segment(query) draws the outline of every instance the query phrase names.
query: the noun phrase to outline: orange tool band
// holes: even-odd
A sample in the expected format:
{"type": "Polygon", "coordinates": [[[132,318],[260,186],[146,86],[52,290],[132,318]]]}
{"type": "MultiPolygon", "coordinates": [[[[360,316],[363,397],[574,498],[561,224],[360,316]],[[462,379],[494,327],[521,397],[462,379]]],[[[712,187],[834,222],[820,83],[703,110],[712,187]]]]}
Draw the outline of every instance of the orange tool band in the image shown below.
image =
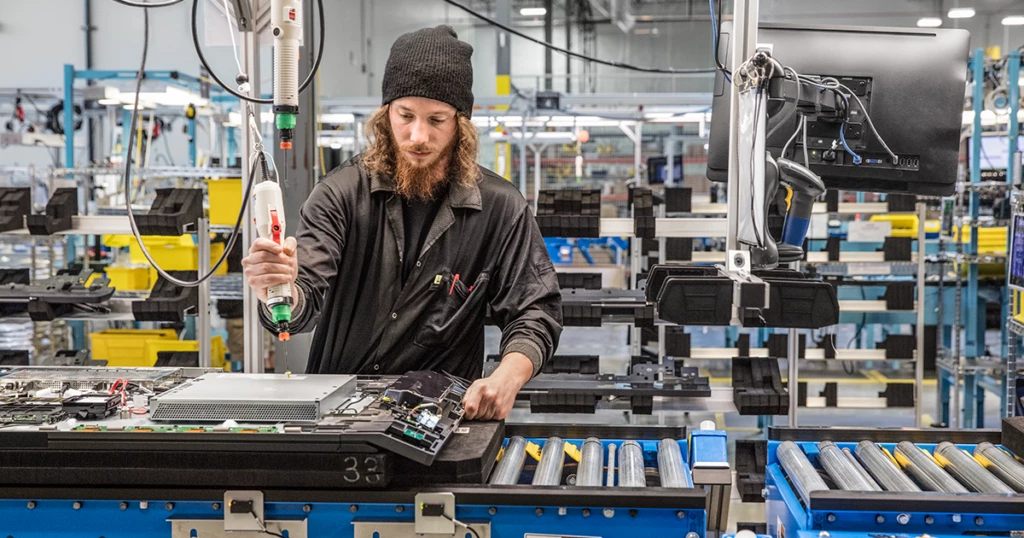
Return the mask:
{"type": "Polygon", "coordinates": [[[452,295],[454,290],[455,284],[456,282],[460,280],[460,275],[456,274],[453,279],[453,281],[448,295],[452,295]]]}

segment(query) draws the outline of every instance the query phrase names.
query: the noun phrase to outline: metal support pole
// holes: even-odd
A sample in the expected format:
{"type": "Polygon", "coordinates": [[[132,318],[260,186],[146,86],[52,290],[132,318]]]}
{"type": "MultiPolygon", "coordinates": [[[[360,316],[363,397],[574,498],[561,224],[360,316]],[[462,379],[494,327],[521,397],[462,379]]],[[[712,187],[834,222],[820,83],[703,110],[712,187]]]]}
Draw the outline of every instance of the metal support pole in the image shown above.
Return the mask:
{"type": "MultiPolygon", "coordinates": [[[[969,229],[971,234],[967,253],[973,260],[968,265],[968,278],[967,297],[969,301],[966,312],[965,343],[965,357],[976,358],[984,355],[984,331],[979,331],[978,293],[979,266],[973,258],[978,254],[979,234],[977,223],[980,212],[980,193],[976,188],[969,192],[971,225],[969,229]]],[[[975,52],[973,67],[975,84],[974,95],[975,100],[983,100],[984,51],[978,48],[975,52]]],[[[975,128],[972,134],[973,160],[980,160],[980,148],[982,132],[981,121],[981,111],[978,110],[975,117],[975,128]]],[[[980,166],[970,166],[970,181],[973,186],[981,182],[980,166]]]]}
{"type": "MultiPolygon", "coordinates": [[[[788,411],[789,427],[795,427],[799,424],[797,419],[799,399],[798,397],[799,377],[799,330],[794,328],[788,330],[788,344],[787,348],[788,374],[789,407],[788,411]]],[[[790,267],[796,271],[800,271],[800,262],[793,262],[790,267]]]]}
{"type": "MultiPolygon", "coordinates": [[[[73,115],[74,109],[73,103],[75,71],[73,64],[64,64],[64,71],[64,132],[65,152],[65,167],[70,169],[74,168],[74,119],[73,115]]],[[[69,173],[68,178],[72,177],[69,173]]]]}
{"type": "Polygon", "coordinates": [[[196,121],[194,118],[188,120],[189,142],[188,146],[189,150],[189,162],[190,166],[196,166],[197,160],[197,128],[196,121]]]}
{"type": "MultiPolygon", "coordinates": [[[[243,295],[244,327],[244,371],[248,373],[262,373],[264,369],[264,355],[263,336],[264,330],[260,322],[258,313],[259,301],[251,287],[244,286],[243,295]]],[[[252,87],[251,95],[261,96],[259,65],[259,39],[255,32],[241,32],[242,61],[252,87]]],[[[251,157],[254,140],[247,124],[245,103],[241,108],[242,118],[241,139],[242,177],[249,177],[251,167],[255,165],[251,157]]],[[[257,236],[250,209],[247,205],[243,218],[243,248],[251,244],[257,236]]],[[[252,13],[258,13],[262,0],[252,0],[252,13]]],[[[253,104],[258,126],[261,109],[253,104]]]]}
{"type": "Polygon", "coordinates": [[[918,201],[918,216],[919,220],[917,256],[917,300],[916,304],[917,312],[915,367],[914,401],[915,409],[915,425],[919,428],[923,427],[923,393],[925,330],[926,290],[926,272],[925,265],[926,243],[925,227],[927,211],[927,203],[923,201],[918,201]]]}
{"type": "MultiPolygon", "coordinates": [[[[527,130],[525,112],[521,117],[521,135],[519,139],[520,159],[520,168],[519,172],[520,184],[520,191],[524,198],[527,198],[527,152],[526,136],[527,130]]],[[[537,205],[537,200],[535,200],[534,207],[534,212],[536,215],[537,205]]]]}
{"type": "MultiPolygon", "coordinates": [[[[735,86],[731,86],[730,113],[729,152],[730,158],[727,195],[728,199],[728,234],[726,238],[726,250],[730,251],[739,249],[738,234],[741,207],[739,194],[739,151],[740,147],[739,110],[739,92],[735,86]]],[[[732,38],[731,64],[730,68],[732,72],[737,72],[740,65],[753,55],[756,49],[759,12],[759,0],[736,0],[734,6],[734,30],[732,38]]]]}
{"type": "MultiPolygon", "coordinates": [[[[211,313],[210,278],[200,284],[198,288],[199,299],[198,304],[196,334],[199,350],[199,367],[208,368],[212,366],[211,343],[211,313]]],[[[209,219],[201,218],[197,220],[198,274],[203,275],[207,273],[211,265],[211,245],[209,219]]]]}
{"type": "Polygon", "coordinates": [[[534,198],[534,212],[536,213],[538,207],[540,195],[542,179],[541,167],[542,165],[542,155],[548,144],[539,144],[533,145],[526,146],[534,153],[534,184],[533,188],[534,198]]]}
{"type": "MultiPolygon", "coordinates": [[[[1017,115],[1019,108],[1020,91],[1019,82],[1021,57],[1018,49],[1009,53],[1007,82],[1010,101],[1010,114],[1008,147],[1009,161],[1007,167],[1008,196],[1012,196],[1021,162],[1017,143],[1020,130],[1020,125],[1017,115]]],[[[1016,386],[1016,349],[1009,349],[1016,344],[1017,338],[1008,331],[1007,324],[1012,317],[1010,313],[1010,300],[1011,290],[1004,285],[1001,296],[1002,318],[1004,322],[1001,328],[1001,356],[1008,358],[1005,368],[1004,393],[1005,404],[1002,408],[1001,417],[1006,418],[1014,415],[1016,386]]],[[[1007,246],[1012,244],[1012,226],[1007,226],[1007,246]]],[[[1006,267],[1006,281],[1008,285],[1010,264],[1007,260],[1006,267]]]]}

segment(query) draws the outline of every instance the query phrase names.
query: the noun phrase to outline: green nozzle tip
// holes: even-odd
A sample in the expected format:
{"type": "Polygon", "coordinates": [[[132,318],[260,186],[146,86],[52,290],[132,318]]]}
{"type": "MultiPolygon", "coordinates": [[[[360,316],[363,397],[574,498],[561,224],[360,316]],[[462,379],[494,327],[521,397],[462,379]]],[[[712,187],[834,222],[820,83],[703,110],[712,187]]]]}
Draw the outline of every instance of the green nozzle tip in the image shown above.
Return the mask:
{"type": "Polygon", "coordinates": [[[294,129],[297,123],[297,115],[289,113],[280,113],[276,115],[276,125],[277,129],[294,129]]]}
{"type": "Polygon", "coordinates": [[[271,308],[272,319],[274,323],[287,322],[291,322],[291,310],[290,305],[284,304],[280,304],[272,307],[271,308]]]}

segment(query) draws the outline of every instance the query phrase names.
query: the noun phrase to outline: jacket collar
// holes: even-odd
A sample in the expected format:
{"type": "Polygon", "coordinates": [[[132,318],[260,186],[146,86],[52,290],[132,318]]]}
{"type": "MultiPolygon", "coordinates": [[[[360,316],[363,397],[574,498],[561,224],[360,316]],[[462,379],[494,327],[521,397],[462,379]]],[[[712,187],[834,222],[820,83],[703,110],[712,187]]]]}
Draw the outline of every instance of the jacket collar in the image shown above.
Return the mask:
{"type": "MultiPolygon", "coordinates": [[[[478,211],[482,210],[482,202],[479,186],[475,183],[467,186],[460,183],[453,183],[449,186],[446,202],[450,207],[459,208],[473,209],[478,211]]],[[[371,194],[382,191],[394,193],[396,190],[396,184],[394,178],[388,175],[378,173],[374,171],[367,170],[370,177],[370,184],[371,194]]]]}

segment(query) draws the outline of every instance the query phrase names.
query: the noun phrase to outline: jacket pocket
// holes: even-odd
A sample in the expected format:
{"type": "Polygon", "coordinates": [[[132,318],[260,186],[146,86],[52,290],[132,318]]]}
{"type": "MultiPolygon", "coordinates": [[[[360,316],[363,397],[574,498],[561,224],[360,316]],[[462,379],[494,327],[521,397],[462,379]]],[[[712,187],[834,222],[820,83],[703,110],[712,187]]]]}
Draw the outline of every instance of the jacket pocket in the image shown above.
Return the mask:
{"type": "Polygon", "coordinates": [[[485,312],[484,305],[486,294],[486,287],[489,277],[486,273],[481,273],[472,285],[468,286],[461,280],[449,285],[450,289],[442,289],[440,293],[435,295],[436,299],[428,309],[423,325],[418,330],[415,340],[416,344],[425,347],[449,346],[477,317],[482,318],[485,312]]]}

